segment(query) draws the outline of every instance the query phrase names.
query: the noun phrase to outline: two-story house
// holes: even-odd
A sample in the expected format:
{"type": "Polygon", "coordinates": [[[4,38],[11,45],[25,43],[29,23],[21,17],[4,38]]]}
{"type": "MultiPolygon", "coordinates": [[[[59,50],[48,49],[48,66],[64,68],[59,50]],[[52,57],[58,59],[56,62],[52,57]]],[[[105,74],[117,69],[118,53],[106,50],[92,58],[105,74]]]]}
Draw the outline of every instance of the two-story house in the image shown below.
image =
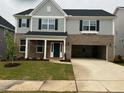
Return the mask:
{"type": "Polygon", "coordinates": [[[6,40],[6,33],[8,32],[12,34],[14,39],[14,33],[15,27],[5,19],[1,16],[0,17],[0,59],[6,59],[6,51],[7,47],[6,40]]]}
{"type": "Polygon", "coordinates": [[[115,22],[115,56],[119,56],[119,55],[123,57],[124,57],[124,7],[120,7],[116,8],[116,9],[114,13],[116,15],[115,22]]]}
{"type": "Polygon", "coordinates": [[[114,55],[114,15],[107,12],[103,10],[73,9],[63,9],[53,0],[43,0],[36,8],[27,10],[16,14],[14,16],[16,19],[16,35],[15,39],[19,47],[17,55],[17,57],[31,58],[35,58],[40,59],[40,58],[44,59],[55,58],[64,59],[66,55],[67,60],[68,59],[75,58],[94,58],[105,59],[110,61],[113,59],[114,55]]]}

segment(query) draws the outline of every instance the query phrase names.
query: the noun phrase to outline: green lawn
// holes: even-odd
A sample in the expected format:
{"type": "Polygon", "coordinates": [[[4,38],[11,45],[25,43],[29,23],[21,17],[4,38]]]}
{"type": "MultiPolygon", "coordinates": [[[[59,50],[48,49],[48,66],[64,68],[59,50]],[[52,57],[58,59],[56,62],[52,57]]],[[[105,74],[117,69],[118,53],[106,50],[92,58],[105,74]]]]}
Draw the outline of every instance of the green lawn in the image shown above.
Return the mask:
{"type": "Polygon", "coordinates": [[[25,61],[23,62],[17,62],[15,63],[19,63],[22,65],[15,67],[9,68],[3,67],[8,63],[2,62],[0,62],[0,80],[6,80],[4,79],[11,80],[73,80],[74,78],[73,72],[72,65],[68,64],[59,64],[47,62],[33,61],[25,61]]]}
{"type": "Polygon", "coordinates": [[[78,93],[76,92],[0,92],[1,93],[78,93]]]}

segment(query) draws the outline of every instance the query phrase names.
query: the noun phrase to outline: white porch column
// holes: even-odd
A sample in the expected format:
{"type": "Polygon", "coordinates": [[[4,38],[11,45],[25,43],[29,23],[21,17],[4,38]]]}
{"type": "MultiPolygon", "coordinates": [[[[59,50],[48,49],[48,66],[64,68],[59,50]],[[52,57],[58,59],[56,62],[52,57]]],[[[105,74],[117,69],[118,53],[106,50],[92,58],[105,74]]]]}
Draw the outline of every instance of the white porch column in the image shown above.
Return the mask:
{"type": "Polygon", "coordinates": [[[47,40],[44,40],[44,59],[46,59],[47,49],[47,40]]]}
{"type": "Polygon", "coordinates": [[[25,51],[25,59],[29,58],[28,57],[28,38],[26,38],[26,42],[25,51]]]}
{"type": "Polygon", "coordinates": [[[65,59],[66,47],[66,39],[62,42],[64,42],[64,50],[63,53],[64,51],[64,55],[63,59],[65,59]]]}

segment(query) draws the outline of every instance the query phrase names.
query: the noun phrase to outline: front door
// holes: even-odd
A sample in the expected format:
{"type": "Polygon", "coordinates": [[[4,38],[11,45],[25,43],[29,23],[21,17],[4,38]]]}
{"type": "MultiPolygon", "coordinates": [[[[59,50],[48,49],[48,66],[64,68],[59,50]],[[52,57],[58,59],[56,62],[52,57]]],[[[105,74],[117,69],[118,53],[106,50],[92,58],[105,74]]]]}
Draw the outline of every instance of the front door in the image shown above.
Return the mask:
{"type": "Polygon", "coordinates": [[[60,43],[54,43],[54,57],[60,57],[60,43]]]}

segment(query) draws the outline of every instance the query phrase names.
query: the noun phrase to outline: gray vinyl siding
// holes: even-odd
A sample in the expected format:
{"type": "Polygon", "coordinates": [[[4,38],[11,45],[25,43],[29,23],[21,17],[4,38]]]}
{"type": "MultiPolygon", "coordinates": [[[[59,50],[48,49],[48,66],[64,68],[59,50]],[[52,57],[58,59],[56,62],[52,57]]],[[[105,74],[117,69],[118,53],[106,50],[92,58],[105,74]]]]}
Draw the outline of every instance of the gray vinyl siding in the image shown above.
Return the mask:
{"type": "MultiPolygon", "coordinates": [[[[100,30],[98,34],[99,35],[113,35],[113,20],[110,19],[109,21],[109,19],[105,20],[106,19],[102,20],[104,19],[98,21],[100,21],[100,30]]],[[[68,34],[81,34],[81,32],[79,28],[80,28],[80,20],[82,20],[84,19],[67,19],[67,30],[68,34]]],[[[90,19],[85,19],[85,20],[89,20],[90,19]]],[[[91,19],[94,20],[96,19],[91,19]]],[[[97,18],[97,20],[98,20],[98,19],[97,18]]]]}
{"type": "Polygon", "coordinates": [[[1,58],[5,57],[5,47],[6,47],[4,35],[4,28],[1,28],[0,26],[0,57],[3,57],[1,58]]]}
{"type": "Polygon", "coordinates": [[[37,10],[34,14],[36,16],[64,16],[59,10],[58,8],[57,10],[57,6],[56,8],[50,0],[45,4],[43,5],[45,6],[43,6],[38,9],[37,10]],[[51,8],[51,12],[47,12],[47,6],[50,6],[51,8]]]}
{"type": "Polygon", "coordinates": [[[115,23],[115,53],[116,57],[118,55],[124,56],[124,7],[123,9],[119,9],[116,14],[117,18],[116,16],[115,23]]]}
{"type": "MultiPolygon", "coordinates": [[[[63,32],[64,30],[64,18],[60,19],[58,19],[58,30],[45,30],[49,32],[49,31],[52,32],[56,32],[54,31],[59,32],[63,32]]],[[[32,31],[46,31],[41,29],[41,30],[38,29],[39,23],[39,18],[32,18],[32,31]]]]}
{"type": "MultiPolygon", "coordinates": [[[[30,19],[30,17],[18,17],[16,21],[17,23],[16,22],[17,26],[16,25],[17,29],[17,32],[15,33],[28,33],[26,32],[30,31],[30,29],[31,25],[29,28],[25,27],[19,27],[19,19],[30,19]]],[[[30,22],[31,24],[31,21],[30,22]]]]}
{"type": "Polygon", "coordinates": [[[14,32],[10,32],[9,30],[2,27],[0,27],[0,58],[5,59],[6,57],[6,42],[5,35],[8,31],[13,34],[14,37],[14,32]]]}

